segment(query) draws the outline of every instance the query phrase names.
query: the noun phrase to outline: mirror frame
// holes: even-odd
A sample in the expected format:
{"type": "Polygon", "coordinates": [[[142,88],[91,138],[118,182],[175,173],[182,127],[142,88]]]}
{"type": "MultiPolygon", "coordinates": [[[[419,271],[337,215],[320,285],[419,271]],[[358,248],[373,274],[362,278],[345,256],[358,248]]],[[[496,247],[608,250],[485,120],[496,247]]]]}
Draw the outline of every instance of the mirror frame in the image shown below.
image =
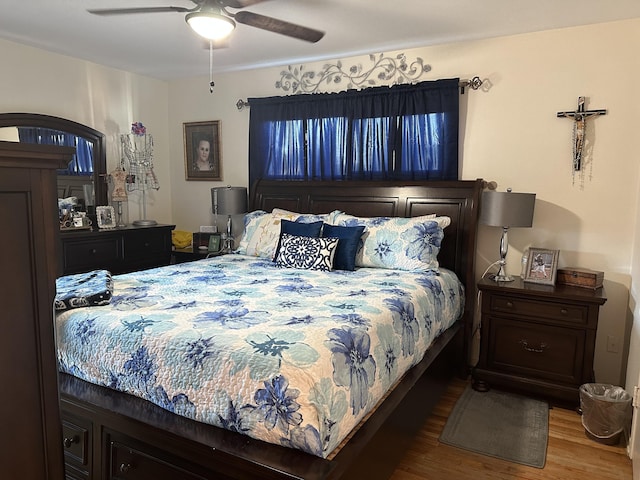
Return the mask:
{"type": "Polygon", "coordinates": [[[108,205],[108,201],[106,177],[106,153],[105,142],[106,138],[103,133],[85,125],[66,119],[49,115],[29,113],[0,113],[0,127],[32,127],[52,129],[69,133],[84,138],[93,143],[93,166],[94,172],[92,178],[94,188],[96,205],[108,205]]]}

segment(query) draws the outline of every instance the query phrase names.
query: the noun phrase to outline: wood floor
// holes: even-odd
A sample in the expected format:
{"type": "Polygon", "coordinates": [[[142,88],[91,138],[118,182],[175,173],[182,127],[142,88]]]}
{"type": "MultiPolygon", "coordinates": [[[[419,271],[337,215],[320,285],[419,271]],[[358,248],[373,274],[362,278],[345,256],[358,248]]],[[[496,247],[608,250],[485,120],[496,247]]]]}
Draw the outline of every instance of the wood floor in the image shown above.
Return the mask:
{"type": "Polygon", "coordinates": [[[549,410],[549,436],[546,463],[543,469],[529,467],[477,454],[439,443],[439,436],[454,405],[466,386],[466,382],[460,379],[454,379],[443,398],[421,430],[413,447],[405,456],[390,480],[496,480],[517,479],[538,480],[542,479],[567,480],[610,480],[632,480],[631,461],[626,454],[626,446],[606,446],[586,438],[581,422],[581,417],[575,411],[554,407],[549,410]]]}

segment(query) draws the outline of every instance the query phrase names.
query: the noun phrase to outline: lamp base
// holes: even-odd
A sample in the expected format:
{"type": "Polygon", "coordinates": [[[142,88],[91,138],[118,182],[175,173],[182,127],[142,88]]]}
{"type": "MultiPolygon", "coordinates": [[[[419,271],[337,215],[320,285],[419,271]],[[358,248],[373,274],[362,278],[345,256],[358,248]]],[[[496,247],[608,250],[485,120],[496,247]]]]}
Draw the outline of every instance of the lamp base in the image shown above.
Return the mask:
{"type": "Polygon", "coordinates": [[[135,220],[133,223],[134,226],[152,226],[157,225],[157,221],[153,220],[143,219],[139,219],[141,220],[135,220]]]}
{"type": "Polygon", "coordinates": [[[230,236],[226,236],[226,238],[224,239],[222,252],[226,254],[232,253],[234,250],[234,238],[230,236]]]}
{"type": "Polygon", "coordinates": [[[514,277],[513,277],[509,275],[495,275],[489,278],[492,278],[490,279],[496,282],[509,282],[514,281],[514,277]]]}
{"type": "MultiPolygon", "coordinates": [[[[505,258],[506,254],[506,241],[504,244],[505,248],[503,250],[501,242],[501,258],[499,262],[500,266],[498,272],[491,279],[497,282],[509,282],[514,281],[514,277],[507,274],[506,269],[506,262],[505,258]]],[[[504,239],[505,234],[503,234],[504,239]]]]}

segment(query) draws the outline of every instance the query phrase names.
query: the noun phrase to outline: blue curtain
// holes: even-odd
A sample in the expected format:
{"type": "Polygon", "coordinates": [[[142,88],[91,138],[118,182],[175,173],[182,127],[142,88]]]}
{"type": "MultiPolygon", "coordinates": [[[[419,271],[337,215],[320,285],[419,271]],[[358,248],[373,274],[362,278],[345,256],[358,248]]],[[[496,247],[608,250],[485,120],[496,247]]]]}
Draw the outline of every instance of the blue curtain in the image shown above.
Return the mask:
{"type": "Polygon", "coordinates": [[[55,130],[45,128],[29,127],[18,127],[18,133],[20,142],[50,145],[69,146],[76,148],[76,153],[66,169],[57,170],[59,174],[81,176],[89,176],[93,174],[93,143],[83,138],[67,133],[55,130]]]}
{"type": "Polygon", "coordinates": [[[410,85],[397,85],[390,87],[377,87],[356,91],[248,99],[251,107],[250,120],[249,174],[251,184],[259,178],[332,180],[345,179],[413,179],[458,180],[459,79],[446,79],[410,85]]]}

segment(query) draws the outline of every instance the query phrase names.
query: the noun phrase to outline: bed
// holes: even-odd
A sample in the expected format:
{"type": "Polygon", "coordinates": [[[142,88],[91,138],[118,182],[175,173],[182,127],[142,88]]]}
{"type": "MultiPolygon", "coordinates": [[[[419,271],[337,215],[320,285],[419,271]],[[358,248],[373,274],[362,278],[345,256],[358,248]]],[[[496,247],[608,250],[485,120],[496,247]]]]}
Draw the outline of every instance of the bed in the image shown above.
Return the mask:
{"type": "MultiPolygon", "coordinates": [[[[58,319],[61,399],[65,438],[67,472],[80,478],[320,478],[387,477],[399,457],[453,373],[465,374],[472,326],[472,302],[455,303],[465,289],[473,293],[476,224],[481,180],[454,182],[302,182],[260,181],[251,189],[250,210],[300,212],[317,215],[341,210],[355,217],[420,217],[431,214],[449,219],[437,257],[439,274],[430,275],[403,270],[372,268],[327,272],[273,267],[273,262],[259,256],[233,255],[115,277],[112,304],[64,312],[58,319]],[[139,373],[130,378],[122,365],[142,364],[154,375],[139,341],[141,331],[156,329],[162,338],[175,329],[187,304],[199,303],[199,309],[189,311],[195,325],[204,326],[197,340],[189,326],[180,342],[192,345],[193,367],[210,361],[202,350],[226,335],[232,341],[211,355],[225,360],[203,378],[185,381],[176,365],[166,361],[165,382],[141,385],[139,373]],[[416,333],[416,342],[408,342],[406,335],[398,336],[398,371],[384,376],[384,339],[393,339],[393,330],[407,315],[408,308],[419,317],[433,317],[433,323],[416,333]],[[224,384],[234,369],[244,371],[240,390],[211,401],[211,410],[190,401],[209,395],[193,385],[224,384]],[[137,335],[135,343],[96,334],[100,315],[111,320],[113,329],[128,330],[137,335]],[[345,344],[367,345],[355,353],[372,354],[356,369],[335,373],[354,353],[345,350],[345,344]],[[376,313],[389,308],[392,313],[390,323],[363,329],[363,322],[375,322],[376,313]],[[167,298],[172,289],[180,296],[161,312],[147,298],[167,298]],[[241,360],[230,346],[235,343],[240,349],[261,353],[259,360],[241,360]],[[444,307],[436,313],[431,302],[419,296],[423,290],[437,293],[435,301],[444,307]],[[331,378],[338,385],[352,382],[360,387],[334,390],[324,388],[331,378]],[[225,417],[215,407],[232,401],[239,407],[225,417]],[[403,303],[401,289],[417,299],[409,307],[403,303]],[[96,343],[82,351],[89,329],[96,343]],[[317,359],[322,349],[333,352],[327,361],[317,359]],[[225,298],[206,294],[218,288],[227,292],[225,298]],[[287,401],[274,407],[273,400],[280,392],[287,401]],[[432,342],[424,354],[418,339],[432,342]],[[223,322],[231,330],[224,332],[212,328],[223,322]],[[362,331],[383,332],[378,335],[362,338],[362,331]],[[270,321],[256,314],[262,307],[270,321]],[[239,420],[241,412],[248,412],[243,425],[239,420]],[[375,290],[387,297],[376,301],[375,290]],[[237,336],[238,329],[251,334],[237,336]],[[244,290],[250,284],[259,290],[244,290]],[[150,328],[149,319],[159,320],[150,328]]],[[[179,348],[174,344],[160,355],[167,360],[179,348]]],[[[283,237],[282,250],[290,248],[283,237]]]]}

